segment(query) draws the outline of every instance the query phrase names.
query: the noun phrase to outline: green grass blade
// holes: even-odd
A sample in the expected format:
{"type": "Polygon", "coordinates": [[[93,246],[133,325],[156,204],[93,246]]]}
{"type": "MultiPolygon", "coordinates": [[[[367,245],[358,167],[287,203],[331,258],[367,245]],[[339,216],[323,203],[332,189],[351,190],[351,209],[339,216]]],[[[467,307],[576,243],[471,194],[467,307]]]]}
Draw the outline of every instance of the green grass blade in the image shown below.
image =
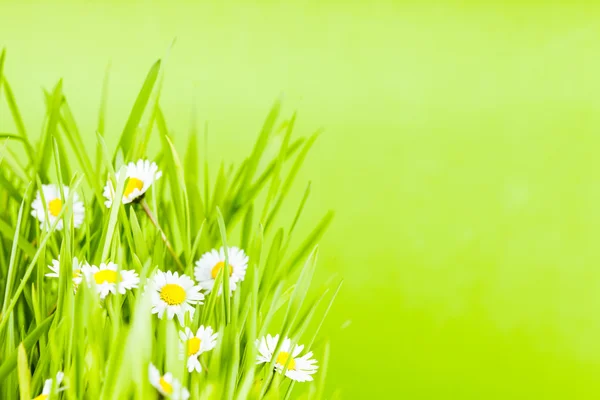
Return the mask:
{"type": "Polygon", "coordinates": [[[203,221],[197,233],[188,258],[186,266],[187,265],[191,270],[193,262],[196,257],[196,254],[200,245],[201,240],[204,227],[205,221],[203,221]]]}
{"type": "Polygon", "coordinates": [[[4,315],[8,306],[8,299],[10,298],[13,281],[15,281],[17,272],[16,260],[18,244],[18,239],[20,235],[20,231],[22,226],[22,221],[23,213],[25,205],[25,198],[21,203],[18,214],[16,228],[14,234],[13,241],[10,258],[9,265],[6,277],[5,292],[4,291],[2,310],[1,314],[4,315]]]}
{"type": "MultiPolygon", "coordinates": [[[[296,120],[296,114],[294,113],[287,125],[286,133],[282,142],[279,154],[276,161],[271,184],[265,202],[263,214],[260,221],[266,221],[266,214],[272,201],[275,197],[279,188],[281,179],[280,176],[283,165],[286,158],[287,151],[296,120]]],[[[265,229],[268,227],[265,224],[265,229]]]]}
{"type": "MultiPolygon", "coordinates": [[[[105,132],[106,116],[106,111],[108,99],[108,93],[110,73],[110,62],[106,67],[102,86],[99,109],[97,127],[96,131],[100,136],[104,136],[105,132]]],[[[99,176],[101,175],[102,159],[102,150],[101,146],[97,141],[96,146],[96,172],[99,176]]]]}
{"type": "Polygon", "coordinates": [[[0,100],[2,97],[2,86],[4,67],[6,55],[6,50],[7,49],[3,48],[1,53],[0,54],[0,100]]]}
{"type": "Polygon", "coordinates": [[[158,77],[158,83],[155,85],[156,89],[151,93],[151,97],[148,102],[150,103],[150,108],[152,111],[145,131],[143,135],[140,135],[138,148],[133,154],[132,159],[138,159],[143,157],[146,153],[153,127],[157,117],[157,113],[162,90],[162,85],[164,78],[164,71],[170,55],[170,52],[175,43],[175,39],[170,43],[162,62],[158,77]]]}
{"type": "Polygon", "coordinates": [[[106,115],[106,111],[108,98],[108,92],[110,73],[111,66],[110,63],[106,66],[102,87],[100,101],[99,110],[98,114],[97,131],[100,135],[104,136],[105,132],[106,115]]]}
{"type": "Polygon", "coordinates": [[[184,247],[184,257],[190,253],[191,239],[190,210],[187,189],[184,174],[184,170],[178,154],[169,136],[165,136],[165,139],[170,149],[172,160],[173,161],[171,170],[174,176],[171,184],[173,195],[177,194],[180,198],[180,205],[182,208],[182,216],[179,221],[183,221],[184,229],[182,238],[184,247]]]}
{"type": "Polygon", "coordinates": [[[321,132],[317,132],[305,143],[289,173],[283,185],[278,199],[265,222],[265,230],[266,232],[273,222],[291,187],[300,168],[303,164],[308,153],[321,132]]]}
{"type": "Polygon", "coordinates": [[[245,216],[242,228],[241,241],[241,248],[246,249],[248,248],[250,241],[251,234],[253,226],[253,212],[254,208],[253,206],[249,206],[245,216]]]}
{"type": "Polygon", "coordinates": [[[28,184],[30,180],[29,175],[22,165],[17,161],[17,157],[13,154],[7,146],[3,146],[0,150],[0,158],[4,163],[8,164],[8,167],[3,167],[11,171],[14,175],[20,179],[22,184],[28,184]]]}
{"type": "Polygon", "coordinates": [[[9,133],[0,133],[0,139],[12,139],[20,141],[24,141],[24,138],[17,134],[9,133]]]}
{"type": "MultiPolygon", "coordinates": [[[[160,71],[161,64],[161,60],[157,60],[150,69],[140,91],[139,92],[123,131],[119,140],[117,149],[120,149],[124,155],[128,155],[131,150],[132,152],[132,145],[135,141],[137,128],[140,122],[150,98],[160,71]]],[[[113,160],[116,160],[116,152],[113,160]]]]}
{"type": "MultiPolygon", "coordinates": [[[[24,338],[23,343],[24,348],[25,346],[26,351],[30,351],[40,338],[44,334],[47,332],[54,318],[54,314],[48,317],[40,324],[29,334],[24,338]]],[[[18,353],[16,350],[7,357],[6,357],[0,366],[0,381],[2,381],[17,367],[18,359],[18,353]]]]}
{"type": "Polygon", "coordinates": [[[230,268],[228,252],[227,237],[225,224],[220,209],[217,208],[217,216],[218,224],[225,255],[225,266],[221,270],[220,274],[223,276],[223,293],[222,295],[224,302],[226,320],[226,324],[229,324],[231,321],[231,297],[229,296],[230,290],[229,277],[229,273],[226,273],[230,268]]]}
{"type": "Polygon", "coordinates": [[[285,253],[288,247],[295,228],[300,218],[311,191],[311,182],[309,181],[306,188],[302,199],[299,205],[289,229],[286,242],[283,252],[285,253]]]}
{"type": "Polygon", "coordinates": [[[85,145],[78,128],[73,115],[67,101],[65,98],[62,108],[64,117],[61,120],[61,125],[74,151],[79,164],[87,178],[87,180],[94,192],[99,203],[102,203],[103,199],[102,194],[102,183],[94,170],[92,162],[85,150],[85,145]]]}
{"type": "Polygon", "coordinates": [[[326,342],[321,363],[319,370],[318,382],[317,385],[318,390],[316,395],[315,400],[323,399],[326,380],[329,364],[330,354],[331,352],[330,347],[330,343],[326,342]]]}
{"type": "Polygon", "coordinates": [[[196,129],[193,129],[190,134],[186,152],[184,158],[185,169],[184,167],[185,186],[188,193],[187,198],[192,200],[195,206],[191,207],[188,205],[190,216],[190,231],[195,232],[199,229],[199,225],[206,218],[205,209],[199,184],[200,180],[200,172],[198,160],[198,146],[197,139],[198,133],[196,129]]]}
{"type": "Polygon", "coordinates": [[[42,180],[47,181],[48,179],[47,173],[52,152],[52,139],[56,134],[60,118],[60,110],[63,98],[62,89],[62,79],[59,80],[48,99],[47,104],[47,117],[46,128],[39,143],[38,153],[40,157],[36,168],[42,180]]]}
{"type": "Polygon", "coordinates": [[[333,219],[334,215],[333,211],[329,211],[323,218],[317,226],[305,240],[291,257],[289,261],[285,264],[284,271],[293,271],[295,267],[314,247],[320,239],[329,225],[333,219]]]}
{"type": "MultiPolygon", "coordinates": [[[[0,170],[0,185],[6,190],[6,195],[14,200],[18,203],[22,202],[23,196],[21,192],[22,188],[17,189],[17,187],[10,179],[6,177],[4,171],[0,170]]],[[[0,166],[2,161],[2,157],[0,157],[0,166]]]]}
{"type": "Polygon", "coordinates": [[[21,343],[18,348],[18,358],[17,362],[18,370],[19,392],[20,392],[21,399],[31,399],[32,397],[30,393],[31,374],[30,373],[29,366],[27,358],[27,354],[23,343],[21,343]]]}
{"type": "Polygon", "coordinates": [[[340,281],[336,288],[336,289],[331,297],[326,309],[324,312],[318,325],[314,331],[312,337],[307,346],[307,349],[310,349],[314,343],[315,340],[327,316],[328,315],[341,288],[344,281],[340,281]]]}
{"type": "Polygon", "coordinates": [[[101,256],[98,261],[102,261],[107,260],[110,248],[117,224],[117,220],[122,201],[121,201],[125,185],[125,172],[123,167],[118,173],[115,193],[110,210],[109,218],[107,227],[103,235],[103,239],[102,241],[104,244],[101,256]]]}
{"type": "MultiPolygon", "coordinates": [[[[230,208],[224,210],[225,221],[228,226],[234,223],[237,216],[239,216],[239,212],[244,210],[247,205],[251,204],[262,191],[274,172],[275,168],[276,160],[273,160],[252,186],[245,188],[230,188],[224,203],[230,205],[230,208]]],[[[286,160],[293,156],[305,141],[302,137],[290,145],[286,155],[286,160]]],[[[243,164],[246,165],[247,161],[243,164]]]]}
{"type": "Polygon", "coordinates": [[[134,243],[135,243],[135,248],[136,254],[140,260],[140,261],[144,262],[148,259],[149,255],[148,248],[141,228],[134,209],[132,206],[129,211],[129,214],[134,243]]]}
{"type": "Polygon", "coordinates": [[[207,215],[209,210],[210,200],[210,182],[208,158],[208,121],[205,125],[204,146],[204,193],[205,197],[204,206],[205,207],[204,214],[207,215]]]}
{"type": "MultiPolygon", "coordinates": [[[[22,236],[19,236],[16,242],[20,249],[26,254],[30,257],[33,257],[36,252],[36,250],[34,246],[22,236]]],[[[14,233],[12,228],[9,223],[0,218],[0,232],[4,237],[9,238],[13,238],[14,233]]]]}
{"type": "Polygon", "coordinates": [[[31,162],[35,164],[37,159],[33,147],[28,139],[28,138],[24,123],[18,107],[16,103],[15,97],[9,84],[4,75],[2,82],[0,81],[4,89],[5,97],[15,125],[18,133],[23,139],[25,143],[25,147],[28,155],[31,162]]]}
{"type": "Polygon", "coordinates": [[[252,181],[260,160],[269,140],[280,110],[281,105],[278,100],[273,106],[264,123],[251,155],[248,159],[248,163],[245,170],[244,182],[243,187],[249,186],[252,181]]]}

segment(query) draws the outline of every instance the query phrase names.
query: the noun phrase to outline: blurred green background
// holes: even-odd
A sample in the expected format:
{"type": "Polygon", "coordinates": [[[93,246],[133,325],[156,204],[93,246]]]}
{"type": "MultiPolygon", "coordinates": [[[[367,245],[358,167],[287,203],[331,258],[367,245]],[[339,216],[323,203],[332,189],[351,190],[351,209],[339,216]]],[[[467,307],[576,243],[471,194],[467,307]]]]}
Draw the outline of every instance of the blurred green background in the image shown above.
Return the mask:
{"type": "MultiPolygon", "coordinates": [[[[168,59],[161,104],[182,149],[194,107],[201,121],[209,121],[211,162],[240,160],[247,153],[273,100],[282,93],[287,112],[299,111],[301,134],[325,128],[300,177],[292,202],[297,205],[306,180],[314,183],[303,228],[306,232],[328,208],[336,209],[336,219],[322,243],[318,284],[337,272],[346,282],[323,332],[333,340],[328,393],[340,389],[343,398],[588,399],[600,397],[600,173],[600,77],[599,8],[584,2],[441,2],[313,1],[192,4],[179,2],[0,2],[0,46],[8,47],[6,70],[30,132],[41,130],[44,108],[41,87],[51,88],[61,76],[73,110],[92,151],[102,79],[107,63],[111,62],[107,132],[118,135],[151,62],[163,56],[174,36],[178,39],[168,59]]],[[[12,129],[7,110],[0,106],[0,130],[12,129]]]]}

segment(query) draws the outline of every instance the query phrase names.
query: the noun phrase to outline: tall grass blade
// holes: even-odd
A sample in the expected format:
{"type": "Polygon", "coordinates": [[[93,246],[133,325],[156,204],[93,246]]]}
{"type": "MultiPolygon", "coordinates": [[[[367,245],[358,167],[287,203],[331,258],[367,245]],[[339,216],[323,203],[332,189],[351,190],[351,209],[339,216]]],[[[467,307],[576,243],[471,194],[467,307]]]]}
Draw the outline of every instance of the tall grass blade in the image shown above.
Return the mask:
{"type": "MultiPolygon", "coordinates": [[[[120,138],[119,140],[117,149],[120,149],[127,156],[132,149],[132,143],[134,143],[136,136],[136,130],[140,122],[151,95],[158,77],[161,65],[161,60],[158,60],[150,69],[134,104],[120,138]]],[[[116,152],[113,160],[114,162],[116,159],[116,152]]]]}
{"type": "Polygon", "coordinates": [[[18,362],[17,360],[18,368],[18,376],[20,395],[22,399],[31,399],[32,397],[30,393],[31,376],[29,368],[29,364],[27,358],[27,354],[24,346],[22,342],[18,348],[18,362]]]}

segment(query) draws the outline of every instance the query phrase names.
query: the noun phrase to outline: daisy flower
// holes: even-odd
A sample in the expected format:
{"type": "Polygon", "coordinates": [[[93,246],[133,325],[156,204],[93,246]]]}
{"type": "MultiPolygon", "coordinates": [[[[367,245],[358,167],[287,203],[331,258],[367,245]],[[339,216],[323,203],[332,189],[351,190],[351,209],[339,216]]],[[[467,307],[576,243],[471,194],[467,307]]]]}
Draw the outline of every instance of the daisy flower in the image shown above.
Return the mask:
{"type": "Polygon", "coordinates": [[[97,291],[99,294],[101,299],[103,299],[110,293],[116,293],[117,291],[121,294],[125,294],[126,290],[132,290],[133,288],[137,288],[140,280],[137,273],[133,270],[122,270],[118,271],[118,265],[112,262],[107,263],[109,264],[101,263],[99,267],[94,265],[84,265],[82,268],[82,272],[89,283],[95,281],[97,291]]]}
{"type": "MultiPolygon", "coordinates": [[[[82,279],[82,269],[85,263],[80,262],[77,257],[74,257],[72,261],[72,277],[74,289],[81,283],[82,279]]],[[[56,260],[52,260],[52,264],[47,267],[53,272],[44,274],[46,277],[55,278],[59,278],[60,267],[60,263],[59,259],[54,259],[56,260]]]]}
{"type": "MultiPolygon", "coordinates": [[[[33,399],[34,400],[46,400],[49,396],[51,393],[53,385],[53,379],[47,379],[44,383],[43,389],[41,394],[33,399]]],[[[62,372],[58,372],[55,379],[56,381],[56,389],[60,385],[64,377],[64,373],[62,372]]]]}
{"type": "Polygon", "coordinates": [[[174,400],[188,400],[190,395],[188,390],[180,384],[179,380],[178,380],[173,377],[171,373],[166,373],[165,375],[161,375],[157,368],[151,363],[148,370],[150,383],[156,388],[161,395],[168,397],[174,400]]]}
{"type": "MultiPolygon", "coordinates": [[[[126,180],[123,194],[122,203],[127,204],[132,202],[142,197],[154,182],[162,176],[162,172],[158,170],[156,163],[141,159],[137,163],[131,162],[126,166],[126,180]]],[[[110,208],[115,194],[115,186],[110,178],[105,185],[103,194],[106,199],[105,204],[107,208],[110,208]]]]}
{"type": "Polygon", "coordinates": [[[204,296],[200,291],[200,287],[195,285],[193,280],[185,274],[179,275],[178,273],[169,271],[165,272],[157,270],[151,281],[153,307],[152,312],[162,319],[166,310],[167,319],[172,319],[176,314],[180,324],[184,326],[184,321],[186,312],[190,313],[191,318],[194,313],[196,304],[202,304],[204,296]]]}
{"type": "MultiPolygon", "coordinates": [[[[40,228],[50,230],[50,228],[55,222],[63,207],[64,202],[61,197],[60,188],[54,184],[42,185],[43,196],[46,203],[45,207],[39,190],[35,199],[32,203],[32,208],[31,215],[40,221],[40,228]]],[[[73,193],[73,219],[75,228],[78,228],[83,223],[85,211],[84,206],[77,193],[73,193]]],[[[62,186],[65,198],[68,198],[70,190],[68,186],[62,186]]],[[[56,225],[56,230],[62,230],[64,225],[61,218],[56,225]]]]}
{"type": "MultiPolygon", "coordinates": [[[[304,345],[295,345],[292,350],[291,338],[285,338],[275,359],[275,368],[279,373],[283,372],[284,368],[287,368],[285,375],[290,379],[301,382],[314,380],[311,375],[315,373],[318,368],[316,360],[312,359],[313,353],[309,351],[301,357],[298,355],[303,351],[304,345]]],[[[257,359],[257,364],[268,363],[273,359],[274,353],[279,339],[279,335],[274,336],[269,335],[255,341],[259,351],[257,359]]]]}
{"type": "Polygon", "coordinates": [[[200,354],[212,350],[216,345],[217,334],[213,333],[213,329],[209,326],[206,327],[200,326],[195,335],[190,328],[186,327],[184,331],[180,331],[179,335],[181,340],[180,347],[180,352],[183,359],[184,354],[187,358],[187,367],[189,372],[196,370],[197,372],[201,372],[202,368],[198,358],[200,354]]]}
{"type": "MultiPolygon", "coordinates": [[[[225,266],[225,252],[222,246],[219,251],[215,249],[205,253],[195,264],[194,274],[196,279],[199,283],[200,287],[210,292],[214,285],[215,280],[218,274],[225,266]]],[[[228,247],[229,273],[229,286],[231,291],[235,290],[238,282],[244,281],[249,258],[243,250],[236,247],[228,247]]]]}

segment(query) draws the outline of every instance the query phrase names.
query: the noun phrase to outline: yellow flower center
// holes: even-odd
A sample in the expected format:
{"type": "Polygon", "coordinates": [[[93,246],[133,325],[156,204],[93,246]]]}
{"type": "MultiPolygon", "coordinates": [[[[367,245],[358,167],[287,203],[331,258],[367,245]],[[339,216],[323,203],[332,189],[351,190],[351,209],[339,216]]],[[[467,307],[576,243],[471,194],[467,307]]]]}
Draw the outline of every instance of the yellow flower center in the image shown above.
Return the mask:
{"type": "Polygon", "coordinates": [[[81,277],[81,269],[77,269],[73,270],[73,278],[77,278],[81,277]]]}
{"type": "Polygon", "coordinates": [[[94,274],[94,277],[96,284],[101,284],[105,282],[110,283],[116,283],[118,278],[118,275],[117,271],[109,270],[100,270],[94,274]]]}
{"type": "Polygon", "coordinates": [[[163,391],[165,393],[170,395],[173,391],[173,389],[172,385],[165,380],[164,377],[161,377],[159,381],[159,384],[163,391]]]}
{"type": "Polygon", "coordinates": [[[136,178],[129,178],[126,186],[124,192],[124,196],[127,197],[132,194],[135,189],[137,189],[141,191],[143,187],[143,182],[140,180],[136,178]]]}
{"type": "Polygon", "coordinates": [[[48,397],[48,395],[44,394],[42,394],[38,396],[33,399],[34,400],[46,400],[48,397]]]}
{"type": "MultiPolygon", "coordinates": [[[[226,262],[220,261],[212,268],[211,273],[212,278],[215,279],[220,271],[224,268],[226,262]]],[[[233,269],[231,265],[229,267],[229,276],[231,276],[233,272],[233,269]]]]}
{"type": "Polygon", "coordinates": [[[187,341],[187,351],[188,357],[196,354],[200,349],[201,344],[201,340],[197,337],[193,337],[187,341]]]}
{"type": "Polygon", "coordinates": [[[174,284],[167,284],[162,287],[160,293],[160,297],[163,301],[169,305],[180,305],[185,301],[186,297],[186,293],[184,289],[180,285],[174,284]]]}
{"type": "Polygon", "coordinates": [[[57,217],[58,216],[62,209],[62,200],[58,198],[51,200],[48,204],[48,209],[49,213],[55,217],[57,217]]]}
{"type": "Polygon", "coordinates": [[[284,367],[287,365],[287,369],[290,370],[295,370],[296,365],[295,361],[293,357],[291,357],[290,353],[282,351],[278,355],[277,360],[276,358],[276,363],[284,367]]]}

